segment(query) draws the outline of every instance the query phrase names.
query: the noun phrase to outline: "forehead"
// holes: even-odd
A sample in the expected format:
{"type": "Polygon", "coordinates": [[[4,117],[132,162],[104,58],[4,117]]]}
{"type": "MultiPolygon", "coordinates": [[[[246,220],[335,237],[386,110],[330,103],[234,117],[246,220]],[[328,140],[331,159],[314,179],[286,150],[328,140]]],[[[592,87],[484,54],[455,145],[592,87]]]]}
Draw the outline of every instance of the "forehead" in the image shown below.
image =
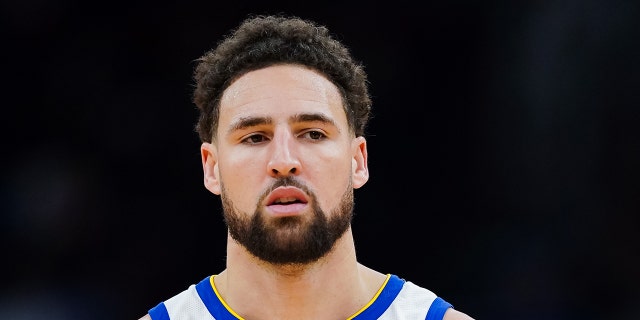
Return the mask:
{"type": "Polygon", "coordinates": [[[293,65],[275,65],[249,72],[238,78],[226,89],[221,98],[220,105],[220,121],[224,122],[224,118],[230,118],[257,115],[275,116],[282,114],[314,112],[319,113],[324,113],[337,121],[346,121],[346,115],[342,103],[340,92],[334,84],[318,72],[301,66],[293,65]]]}

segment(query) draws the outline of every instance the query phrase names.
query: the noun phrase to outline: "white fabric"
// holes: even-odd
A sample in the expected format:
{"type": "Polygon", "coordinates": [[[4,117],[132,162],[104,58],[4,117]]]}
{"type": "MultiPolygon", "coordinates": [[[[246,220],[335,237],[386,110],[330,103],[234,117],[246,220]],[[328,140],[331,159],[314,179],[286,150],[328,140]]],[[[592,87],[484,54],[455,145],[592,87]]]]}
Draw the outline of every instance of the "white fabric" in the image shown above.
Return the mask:
{"type": "Polygon", "coordinates": [[[395,320],[418,319],[425,319],[431,305],[437,296],[428,289],[417,286],[411,282],[407,281],[396,298],[390,306],[381,316],[378,320],[395,320]]]}
{"type": "Polygon", "coordinates": [[[190,285],[188,289],[169,299],[165,302],[171,320],[190,320],[194,319],[205,320],[215,320],[209,312],[203,302],[200,298],[194,285],[190,285]]]}

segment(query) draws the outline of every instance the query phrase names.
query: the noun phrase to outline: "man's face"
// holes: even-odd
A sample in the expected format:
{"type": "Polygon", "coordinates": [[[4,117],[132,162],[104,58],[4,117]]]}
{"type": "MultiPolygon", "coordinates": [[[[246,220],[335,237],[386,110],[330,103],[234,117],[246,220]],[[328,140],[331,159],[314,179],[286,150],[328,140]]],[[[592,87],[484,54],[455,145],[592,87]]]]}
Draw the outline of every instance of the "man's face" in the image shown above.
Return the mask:
{"type": "Polygon", "coordinates": [[[361,137],[355,137],[349,129],[339,90],[320,74],[300,66],[278,65],[250,72],[235,80],[225,91],[221,99],[219,123],[213,145],[204,143],[201,149],[206,187],[214,193],[221,195],[225,218],[231,237],[259,259],[276,264],[301,264],[313,262],[325,255],[350,226],[353,208],[353,189],[361,187],[368,179],[366,141],[361,137]]]}

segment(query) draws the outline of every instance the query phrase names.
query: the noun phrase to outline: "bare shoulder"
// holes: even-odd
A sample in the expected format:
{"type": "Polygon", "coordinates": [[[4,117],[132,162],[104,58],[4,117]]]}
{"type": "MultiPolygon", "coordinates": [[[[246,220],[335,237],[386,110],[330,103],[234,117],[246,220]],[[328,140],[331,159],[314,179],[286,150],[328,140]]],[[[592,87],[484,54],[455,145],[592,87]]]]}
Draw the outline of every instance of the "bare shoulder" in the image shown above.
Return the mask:
{"type": "Polygon", "coordinates": [[[146,315],[138,319],[139,320],[152,320],[149,314],[146,314],[146,315]]]}
{"type": "Polygon", "coordinates": [[[444,320],[474,320],[474,319],[466,314],[456,310],[452,308],[449,308],[445,313],[443,319],[444,320]]]}

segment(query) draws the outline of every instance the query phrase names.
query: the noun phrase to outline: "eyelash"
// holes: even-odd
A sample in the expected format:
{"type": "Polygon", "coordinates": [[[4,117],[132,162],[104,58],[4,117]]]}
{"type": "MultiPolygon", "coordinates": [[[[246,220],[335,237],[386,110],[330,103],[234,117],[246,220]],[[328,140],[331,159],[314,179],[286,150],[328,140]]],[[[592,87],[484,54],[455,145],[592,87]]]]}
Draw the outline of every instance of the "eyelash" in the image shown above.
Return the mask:
{"type": "MultiPolygon", "coordinates": [[[[242,140],[242,143],[251,144],[258,144],[268,140],[267,136],[265,134],[261,133],[257,133],[249,135],[242,140]],[[260,138],[260,141],[257,142],[253,141],[256,138],[260,138]]],[[[306,138],[313,141],[320,141],[327,137],[322,131],[316,130],[310,130],[303,132],[299,137],[309,136],[306,138]],[[309,135],[319,135],[318,137],[314,138],[309,135]]]]}

